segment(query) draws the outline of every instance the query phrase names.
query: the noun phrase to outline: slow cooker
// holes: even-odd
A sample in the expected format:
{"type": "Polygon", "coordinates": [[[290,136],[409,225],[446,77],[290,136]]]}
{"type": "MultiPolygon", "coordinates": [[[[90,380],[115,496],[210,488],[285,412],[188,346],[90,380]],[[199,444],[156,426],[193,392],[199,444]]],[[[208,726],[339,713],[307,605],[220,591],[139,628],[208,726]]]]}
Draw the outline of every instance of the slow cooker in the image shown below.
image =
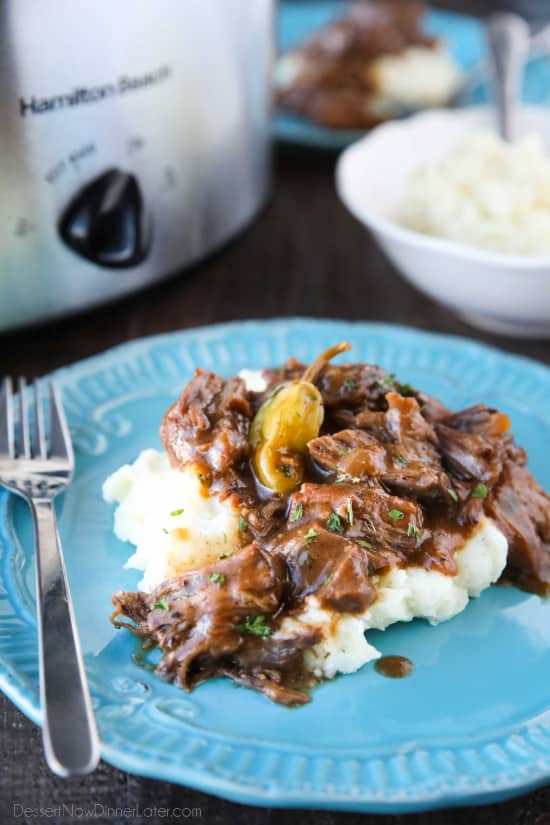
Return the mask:
{"type": "Polygon", "coordinates": [[[0,330],[59,316],[99,304],[166,277],[195,262],[222,245],[250,221],[267,197],[270,177],[270,71],[273,43],[273,0],[9,0],[0,0],[0,330]]]}

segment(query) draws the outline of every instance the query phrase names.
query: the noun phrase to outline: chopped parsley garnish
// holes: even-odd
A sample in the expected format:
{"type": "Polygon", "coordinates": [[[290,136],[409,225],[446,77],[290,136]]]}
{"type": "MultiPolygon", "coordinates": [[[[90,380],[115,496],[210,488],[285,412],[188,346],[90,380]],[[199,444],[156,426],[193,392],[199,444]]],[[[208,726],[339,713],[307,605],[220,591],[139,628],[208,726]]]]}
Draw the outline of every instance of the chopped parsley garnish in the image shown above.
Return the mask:
{"type": "Polygon", "coordinates": [[[383,378],[378,380],[374,382],[376,387],[394,387],[396,382],[395,381],[395,377],[393,373],[391,374],[386,374],[383,378]]]}
{"type": "Polygon", "coordinates": [[[303,503],[298,503],[291,512],[289,520],[293,522],[300,520],[303,516],[303,503]]]}
{"type": "Polygon", "coordinates": [[[174,517],[179,516],[184,513],[184,508],[179,508],[181,509],[172,510],[174,511],[170,512],[170,516],[174,517]]]}
{"type": "Polygon", "coordinates": [[[395,377],[395,374],[391,373],[376,381],[374,386],[383,387],[388,387],[394,389],[404,397],[413,396],[416,392],[415,388],[411,384],[398,382],[395,377]]]}
{"type": "Polygon", "coordinates": [[[403,512],[395,508],[392,508],[388,513],[389,518],[393,520],[394,521],[398,521],[402,520],[405,516],[403,512]]]}
{"type": "Polygon", "coordinates": [[[245,519],[243,515],[241,515],[239,519],[239,528],[240,532],[245,532],[248,528],[248,523],[246,519],[245,519]]]}
{"type": "Polygon", "coordinates": [[[331,532],[340,533],[344,533],[344,528],[341,522],[340,518],[335,512],[331,513],[326,522],[326,526],[331,532]]]}
{"type": "Polygon", "coordinates": [[[408,465],[409,461],[404,455],[400,454],[399,454],[395,456],[395,461],[399,464],[403,466],[404,466],[408,465]]]}
{"type": "Polygon", "coordinates": [[[217,572],[212,572],[209,576],[209,581],[219,585],[220,587],[224,585],[225,581],[225,575],[221,573],[217,572]]]}
{"type": "Polygon", "coordinates": [[[348,448],[346,449],[342,449],[338,451],[338,455],[341,456],[346,456],[352,453],[353,452],[353,448],[348,448]]]}
{"type": "Polygon", "coordinates": [[[152,610],[161,609],[166,611],[170,609],[169,606],[168,602],[163,598],[165,597],[162,597],[152,605],[152,610]]]}
{"type": "Polygon", "coordinates": [[[304,537],[305,544],[308,545],[312,543],[318,535],[318,533],[314,528],[310,528],[304,537]]]}
{"type": "Polygon", "coordinates": [[[245,622],[243,624],[234,626],[236,630],[253,635],[263,637],[268,637],[272,634],[272,630],[266,623],[265,617],[261,614],[253,618],[247,615],[245,622]]]}
{"type": "Polygon", "coordinates": [[[420,533],[417,527],[411,523],[409,523],[407,527],[407,536],[410,537],[414,537],[418,543],[419,541],[420,543],[420,533]]]}
{"type": "Polygon", "coordinates": [[[477,498],[484,499],[488,496],[488,490],[485,484],[480,481],[476,486],[471,494],[473,498],[477,498]]]}
{"type": "Polygon", "coordinates": [[[324,579],[322,583],[322,586],[326,586],[327,585],[332,581],[334,577],[333,574],[328,574],[324,579]]]}
{"type": "Polygon", "coordinates": [[[346,474],[342,474],[337,476],[335,483],[343,483],[348,482],[356,484],[356,483],[360,483],[361,480],[360,477],[353,476],[346,474]]]}
{"type": "Polygon", "coordinates": [[[378,569],[377,566],[375,562],[370,561],[368,565],[368,571],[369,575],[376,573],[378,569]]]}
{"type": "Polygon", "coordinates": [[[355,542],[360,546],[366,549],[373,550],[374,548],[372,544],[364,540],[359,539],[355,539],[355,542]]]}
{"type": "Polygon", "coordinates": [[[348,391],[354,391],[356,387],[356,382],[352,379],[348,378],[344,380],[343,384],[344,388],[348,391]]]}
{"type": "Polygon", "coordinates": [[[280,471],[285,477],[290,478],[292,475],[292,470],[291,466],[287,464],[282,464],[284,465],[280,465],[279,469],[280,471]]]}
{"type": "Polygon", "coordinates": [[[397,390],[401,395],[406,397],[413,396],[416,391],[414,387],[411,384],[405,383],[396,382],[395,386],[397,390]]]}
{"type": "Polygon", "coordinates": [[[458,503],[459,499],[457,494],[455,490],[449,487],[448,492],[449,496],[453,499],[454,502],[458,503]]]}
{"type": "Polygon", "coordinates": [[[353,526],[354,520],[353,507],[353,503],[350,497],[347,500],[347,519],[350,526],[353,526]]]}

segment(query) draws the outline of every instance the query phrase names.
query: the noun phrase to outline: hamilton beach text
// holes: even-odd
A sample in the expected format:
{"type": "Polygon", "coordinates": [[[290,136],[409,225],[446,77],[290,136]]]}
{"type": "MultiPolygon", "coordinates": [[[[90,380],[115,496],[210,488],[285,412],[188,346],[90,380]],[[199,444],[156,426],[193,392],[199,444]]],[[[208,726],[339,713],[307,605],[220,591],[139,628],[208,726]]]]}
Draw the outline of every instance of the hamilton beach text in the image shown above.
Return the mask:
{"type": "Polygon", "coordinates": [[[110,98],[149,87],[155,85],[168,79],[172,72],[170,66],[164,65],[154,70],[138,75],[121,75],[117,81],[97,86],[75,88],[68,92],[45,97],[32,96],[27,98],[19,97],[19,113],[21,117],[58,111],[90,103],[102,102],[110,98]]]}

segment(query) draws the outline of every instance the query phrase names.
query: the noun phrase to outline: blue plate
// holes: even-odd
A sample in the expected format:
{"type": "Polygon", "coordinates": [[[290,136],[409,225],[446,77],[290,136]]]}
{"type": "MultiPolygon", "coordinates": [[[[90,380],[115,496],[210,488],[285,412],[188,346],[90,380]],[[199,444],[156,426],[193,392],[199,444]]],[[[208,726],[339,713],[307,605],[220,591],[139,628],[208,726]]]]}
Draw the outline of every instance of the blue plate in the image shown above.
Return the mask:
{"type": "MultiPolygon", "coordinates": [[[[101,500],[101,485],[106,476],[145,447],[159,446],[157,430],[161,415],[199,365],[229,375],[244,367],[278,365],[292,353],[307,362],[334,341],[350,339],[355,360],[377,362],[457,408],[482,400],[510,413],[518,440],[529,449],[532,469],[541,482],[550,488],[550,371],[542,366],[462,339],[432,335],[401,327],[299,319],[222,325],[132,342],[55,373],[63,394],[76,450],[76,478],[59,506],[60,528],[105,759],[121,769],[198,788],[243,803],[384,812],[400,812],[502,799],[545,783],[550,777],[550,603],[512,588],[491,588],[453,620],[433,628],[420,620],[370,635],[383,653],[407,654],[415,663],[415,675],[403,681],[384,680],[372,667],[315,688],[310,705],[292,710],[273,704],[263,696],[218,678],[188,694],[162,681],[132,659],[137,645],[129,632],[115,631],[108,621],[111,593],[117,588],[135,588],[140,574],[122,568],[131,548],[117,541],[112,534],[112,508],[101,500]]],[[[38,693],[32,535],[29,515],[24,503],[2,494],[0,501],[0,687],[35,723],[41,720],[38,693]]]]}
{"type": "MultiPolygon", "coordinates": [[[[474,71],[485,58],[485,36],[482,23],[473,17],[433,9],[426,14],[423,27],[426,32],[445,41],[459,66],[468,74],[474,71]]],[[[345,4],[338,0],[279,0],[279,51],[283,52],[302,43],[307,36],[325,24],[341,15],[345,4]]],[[[337,150],[345,147],[363,135],[365,131],[355,130],[340,130],[323,127],[294,115],[279,111],[274,120],[274,135],[280,141],[314,147],[337,150]]],[[[534,104],[548,103],[550,94],[550,61],[540,58],[530,62],[525,75],[523,98],[527,103],[534,104]]],[[[464,106],[485,103],[493,97],[481,71],[478,83],[472,80],[461,101],[464,106]]]]}

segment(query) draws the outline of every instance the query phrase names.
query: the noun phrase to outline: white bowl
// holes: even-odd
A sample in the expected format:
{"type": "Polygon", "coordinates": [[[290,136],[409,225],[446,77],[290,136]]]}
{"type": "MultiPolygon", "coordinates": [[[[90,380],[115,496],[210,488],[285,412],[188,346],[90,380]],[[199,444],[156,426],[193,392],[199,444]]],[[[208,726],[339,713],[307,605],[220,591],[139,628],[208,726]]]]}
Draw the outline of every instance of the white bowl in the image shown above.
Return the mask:
{"type": "MultiPolygon", "coordinates": [[[[483,250],[411,231],[399,225],[394,219],[410,172],[419,165],[441,159],[467,133],[480,128],[494,128],[494,111],[487,106],[465,109],[424,112],[405,119],[380,126],[344,151],[337,164],[336,180],[339,196],[352,214],[370,230],[388,256],[405,278],[433,299],[450,307],[473,325],[496,332],[525,337],[550,337],[550,256],[511,255],[483,250]]],[[[550,111],[541,107],[523,107],[519,115],[518,134],[538,133],[550,149],[550,111]]]]}

